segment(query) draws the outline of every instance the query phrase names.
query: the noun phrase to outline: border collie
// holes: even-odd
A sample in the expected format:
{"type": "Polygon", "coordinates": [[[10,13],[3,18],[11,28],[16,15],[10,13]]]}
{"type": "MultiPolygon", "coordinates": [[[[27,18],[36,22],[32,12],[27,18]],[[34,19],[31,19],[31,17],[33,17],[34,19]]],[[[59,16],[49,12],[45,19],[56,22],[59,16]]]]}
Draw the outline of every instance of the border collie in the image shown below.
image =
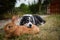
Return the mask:
{"type": "Polygon", "coordinates": [[[20,20],[20,25],[26,25],[27,27],[31,27],[33,25],[31,24],[37,25],[37,26],[45,23],[46,21],[42,19],[39,15],[36,15],[26,14],[22,16],[20,20]]]}

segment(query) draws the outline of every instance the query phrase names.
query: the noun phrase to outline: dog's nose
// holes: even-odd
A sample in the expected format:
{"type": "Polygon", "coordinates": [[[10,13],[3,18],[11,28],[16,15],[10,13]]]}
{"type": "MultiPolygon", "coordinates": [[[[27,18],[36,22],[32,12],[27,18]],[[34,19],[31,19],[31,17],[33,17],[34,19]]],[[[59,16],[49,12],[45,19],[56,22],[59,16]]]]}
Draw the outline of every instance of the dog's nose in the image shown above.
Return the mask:
{"type": "Polygon", "coordinates": [[[29,24],[29,28],[33,27],[31,26],[33,25],[29,24]]]}

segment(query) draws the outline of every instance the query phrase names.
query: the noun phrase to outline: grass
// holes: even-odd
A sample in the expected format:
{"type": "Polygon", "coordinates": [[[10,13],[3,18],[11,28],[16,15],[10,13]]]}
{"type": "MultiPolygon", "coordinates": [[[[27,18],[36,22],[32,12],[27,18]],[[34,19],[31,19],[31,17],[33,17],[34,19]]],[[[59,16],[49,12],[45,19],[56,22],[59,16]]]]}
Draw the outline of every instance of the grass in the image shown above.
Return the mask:
{"type": "MultiPolygon", "coordinates": [[[[43,25],[41,25],[39,26],[40,30],[40,33],[35,35],[27,35],[27,34],[17,37],[15,37],[8,40],[60,40],[60,15],[49,15],[48,17],[44,18],[46,21],[47,22],[43,25]]],[[[4,33],[1,28],[0,36],[0,40],[4,40],[4,33]]]]}
{"type": "Polygon", "coordinates": [[[46,24],[42,26],[40,26],[40,31],[41,29],[40,35],[42,36],[40,36],[42,40],[60,40],[59,36],[60,38],[60,15],[51,15],[49,16],[46,18],[45,17],[46,23],[46,24]]]}

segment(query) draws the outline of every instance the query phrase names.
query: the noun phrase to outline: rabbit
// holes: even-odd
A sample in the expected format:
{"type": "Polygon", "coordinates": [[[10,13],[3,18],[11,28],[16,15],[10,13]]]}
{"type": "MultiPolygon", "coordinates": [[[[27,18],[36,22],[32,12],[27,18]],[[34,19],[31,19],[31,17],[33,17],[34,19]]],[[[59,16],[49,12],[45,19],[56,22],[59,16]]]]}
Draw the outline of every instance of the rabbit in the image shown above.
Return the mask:
{"type": "Polygon", "coordinates": [[[23,26],[15,25],[15,24],[11,22],[11,23],[6,24],[4,28],[5,34],[6,32],[6,37],[17,36],[19,36],[25,34],[34,34],[39,33],[40,30],[39,29],[36,25],[32,25],[32,26],[33,27],[29,28],[24,25],[23,26]]]}
{"type": "Polygon", "coordinates": [[[12,18],[11,22],[7,23],[4,27],[5,35],[5,37],[9,38],[7,37],[18,36],[25,34],[35,34],[40,32],[39,27],[38,27],[35,25],[33,23],[31,28],[26,27],[26,25],[16,25],[13,20],[12,18]]]}

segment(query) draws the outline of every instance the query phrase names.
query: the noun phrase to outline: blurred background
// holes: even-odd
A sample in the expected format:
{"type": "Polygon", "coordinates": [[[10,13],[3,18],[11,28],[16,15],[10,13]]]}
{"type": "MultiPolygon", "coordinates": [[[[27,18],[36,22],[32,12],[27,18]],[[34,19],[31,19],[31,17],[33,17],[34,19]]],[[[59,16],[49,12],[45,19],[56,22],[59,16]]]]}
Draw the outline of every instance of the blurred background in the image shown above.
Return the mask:
{"type": "Polygon", "coordinates": [[[5,18],[10,18],[11,16],[17,14],[15,15],[20,15],[20,16],[24,14],[38,14],[42,15],[53,14],[59,14],[60,12],[60,0],[0,0],[0,19],[5,19],[3,18],[7,19],[5,18]]]}

